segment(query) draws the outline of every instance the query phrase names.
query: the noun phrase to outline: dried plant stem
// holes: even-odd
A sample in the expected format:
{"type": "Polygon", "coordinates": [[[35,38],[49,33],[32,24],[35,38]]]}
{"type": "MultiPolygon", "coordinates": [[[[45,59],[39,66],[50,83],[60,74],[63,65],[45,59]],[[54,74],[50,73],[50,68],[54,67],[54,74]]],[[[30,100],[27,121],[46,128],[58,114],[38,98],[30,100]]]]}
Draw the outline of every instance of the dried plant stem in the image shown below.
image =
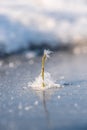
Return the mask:
{"type": "Polygon", "coordinates": [[[42,81],[42,87],[45,87],[44,78],[44,66],[45,66],[46,54],[44,54],[42,58],[42,67],[41,71],[42,81]]]}

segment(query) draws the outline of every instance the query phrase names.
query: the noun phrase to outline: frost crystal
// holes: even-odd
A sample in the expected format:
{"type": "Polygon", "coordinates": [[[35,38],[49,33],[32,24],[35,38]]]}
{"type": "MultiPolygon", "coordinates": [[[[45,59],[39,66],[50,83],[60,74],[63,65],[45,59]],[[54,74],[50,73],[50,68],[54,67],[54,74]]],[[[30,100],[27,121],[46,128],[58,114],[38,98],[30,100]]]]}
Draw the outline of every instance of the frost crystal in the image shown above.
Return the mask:
{"type": "Polygon", "coordinates": [[[45,50],[44,51],[44,56],[45,54],[47,58],[51,57],[49,56],[52,52],[53,51],[45,50]]]}
{"type": "Polygon", "coordinates": [[[28,86],[31,87],[36,90],[42,90],[49,89],[54,87],[55,88],[60,88],[61,87],[60,84],[56,84],[52,78],[51,77],[50,73],[46,72],[45,73],[45,77],[44,81],[45,83],[45,87],[42,87],[42,78],[40,74],[38,77],[37,76],[34,82],[32,83],[28,83],[28,86]]]}

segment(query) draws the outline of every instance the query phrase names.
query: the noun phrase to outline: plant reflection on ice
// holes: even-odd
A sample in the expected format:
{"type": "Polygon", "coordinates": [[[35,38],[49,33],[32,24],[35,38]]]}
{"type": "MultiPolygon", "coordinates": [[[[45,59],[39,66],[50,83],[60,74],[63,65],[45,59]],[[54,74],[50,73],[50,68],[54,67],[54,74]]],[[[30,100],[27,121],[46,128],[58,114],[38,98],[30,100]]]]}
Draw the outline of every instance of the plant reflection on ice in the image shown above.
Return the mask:
{"type": "MultiPolygon", "coordinates": [[[[41,91],[39,90],[40,91],[36,90],[33,89],[34,95],[37,95],[39,97],[39,101],[40,100],[42,105],[39,107],[43,107],[42,108],[44,112],[43,114],[45,117],[46,124],[48,128],[49,128],[53,127],[51,125],[52,121],[51,123],[51,117],[50,113],[51,115],[50,111],[48,102],[49,102],[56,91],[59,91],[59,88],[53,88],[49,89],[41,91]]],[[[61,89],[61,88],[60,87],[60,89],[61,89]]]]}
{"type": "Polygon", "coordinates": [[[50,127],[50,116],[49,111],[48,111],[46,102],[45,91],[41,92],[43,93],[43,106],[46,117],[48,127],[50,127]]]}

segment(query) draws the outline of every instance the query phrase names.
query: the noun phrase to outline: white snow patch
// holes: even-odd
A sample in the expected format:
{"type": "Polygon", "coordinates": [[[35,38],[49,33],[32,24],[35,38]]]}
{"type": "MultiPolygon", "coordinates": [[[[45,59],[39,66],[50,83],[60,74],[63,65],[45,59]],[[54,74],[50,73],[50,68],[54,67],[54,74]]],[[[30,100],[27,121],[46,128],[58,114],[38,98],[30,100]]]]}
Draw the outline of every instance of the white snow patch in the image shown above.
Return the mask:
{"type": "Polygon", "coordinates": [[[62,97],[59,95],[56,97],[59,99],[62,97]]]}
{"type": "Polygon", "coordinates": [[[45,87],[42,87],[42,83],[43,81],[41,75],[41,74],[37,77],[36,77],[35,81],[31,83],[29,81],[28,86],[31,87],[36,90],[44,90],[52,88],[59,88],[62,86],[60,84],[56,84],[52,78],[50,74],[51,73],[45,72],[44,74],[45,80],[44,78],[45,87]]]}
{"type": "Polygon", "coordinates": [[[33,108],[31,107],[33,106],[26,106],[24,109],[27,111],[33,108]]]}
{"type": "Polygon", "coordinates": [[[75,102],[74,107],[76,107],[77,109],[78,105],[77,102],[76,104],[75,102]]]}
{"type": "Polygon", "coordinates": [[[38,105],[38,101],[35,101],[34,104],[36,107],[38,105]]]}
{"type": "Polygon", "coordinates": [[[10,0],[0,0],[0,46],[4,49],[2,50],[9,53],[17,50],[21,48],[27,48],[29,42],[40,44],[41,42],[45,42],[52,45],[52,46],[56,45],[60,43],[66,44],[67,42],[70,43],[75,43],[79,41],[81,41],[81,39],[87,39],[87,1],[85,0],[36,0],[10,0]]]}
{"type": "Polygon", "coordinates": [[[10,62],[9,64],[9,68],[14,68],[14,66],[15,66],[13,62],[10,62]]]}

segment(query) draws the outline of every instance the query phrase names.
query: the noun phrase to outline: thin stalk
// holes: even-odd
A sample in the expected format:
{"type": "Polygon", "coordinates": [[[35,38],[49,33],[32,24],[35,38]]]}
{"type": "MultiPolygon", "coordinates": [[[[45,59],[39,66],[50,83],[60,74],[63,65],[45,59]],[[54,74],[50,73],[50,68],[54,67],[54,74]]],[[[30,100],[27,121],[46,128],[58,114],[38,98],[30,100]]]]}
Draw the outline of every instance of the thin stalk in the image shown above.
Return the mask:
{"type": "Polygon", "coordinates": [[[44,70],[46,58],[46,54],[44,54],[42,58],[42,66],[41,70],[42,82],[42,87],[45,87],[44,78],[44,70]]]}

